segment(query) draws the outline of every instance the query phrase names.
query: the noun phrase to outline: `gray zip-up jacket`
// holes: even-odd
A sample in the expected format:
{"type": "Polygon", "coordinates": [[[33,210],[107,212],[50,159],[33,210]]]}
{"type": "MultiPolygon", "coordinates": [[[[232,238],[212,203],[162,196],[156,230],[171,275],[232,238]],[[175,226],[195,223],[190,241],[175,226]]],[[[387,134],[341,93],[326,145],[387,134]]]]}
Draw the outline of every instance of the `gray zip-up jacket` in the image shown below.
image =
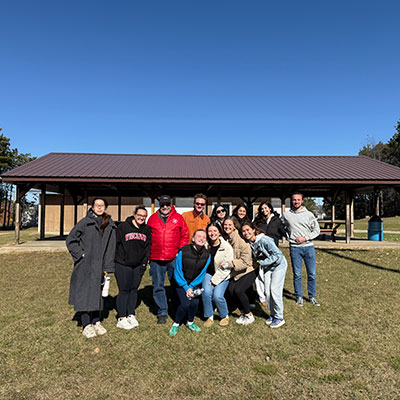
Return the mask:
{"type": "Polygon", "coordinates": [[[307,210],[303,205],[299,211],[295,211],[291,209],[285,212],[283,218],[283,222],[288,233],[288,238],[290,246],[299,246],[304,247],[313,245],[312,240],[319,236],[320,232],[320,228],[317,220],[313,213],[307,210]],[[306,242],[299,244],[296,242],[296,238],[302,236],[306,238],[306,242]]]}

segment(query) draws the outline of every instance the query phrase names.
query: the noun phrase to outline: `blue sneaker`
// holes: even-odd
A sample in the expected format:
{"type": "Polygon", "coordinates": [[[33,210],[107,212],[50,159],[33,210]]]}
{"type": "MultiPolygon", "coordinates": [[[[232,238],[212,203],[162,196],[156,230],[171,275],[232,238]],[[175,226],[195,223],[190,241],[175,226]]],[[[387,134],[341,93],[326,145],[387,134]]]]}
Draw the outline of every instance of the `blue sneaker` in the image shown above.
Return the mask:
{"type": "Polygon", "coordinates": [[[273,321],[274,318],[271,316],[269,316],[266,321],[266,323],[265,321],[266,325],[271,325],[273,321]]]}
{"type": "Polygon", "coordinates": [[[285,324],[285,320],[283,319],[274,318],[270,326],[270,328],[278,328],[285,324]]]}

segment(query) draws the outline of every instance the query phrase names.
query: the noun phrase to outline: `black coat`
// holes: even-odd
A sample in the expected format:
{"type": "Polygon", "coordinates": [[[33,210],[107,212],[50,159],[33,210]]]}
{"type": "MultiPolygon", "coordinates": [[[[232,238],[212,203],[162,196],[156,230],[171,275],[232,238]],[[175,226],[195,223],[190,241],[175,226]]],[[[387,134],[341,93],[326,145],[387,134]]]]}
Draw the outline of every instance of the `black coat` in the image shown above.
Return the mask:
{"type": "Polygon", "coordinates": [[[271,219],[269,223],[264,219],[260,221],[255,221],[256,226],[260,229],[265,232],[266,235],[274,239],[276,246],[280,245],[279,244],[279,240],[283,237],[286,237],[286,232],[283,224],[280,218],[275,214],[274,214],[271,219]]]}
{"type": "Polygon", "coordinates": [[[67,237],[66,244],[74,262],[74,266],[70,282],[69,304],[74,305],[75,311],[97,311],[103,309],[103,300],[101,295],[103,275],[103,271],[114,272],[114,264],[116,241],[116,227],[111,218],[102,235],[91,210],[89,210],[87,216],[78,222],[67,237]]]}

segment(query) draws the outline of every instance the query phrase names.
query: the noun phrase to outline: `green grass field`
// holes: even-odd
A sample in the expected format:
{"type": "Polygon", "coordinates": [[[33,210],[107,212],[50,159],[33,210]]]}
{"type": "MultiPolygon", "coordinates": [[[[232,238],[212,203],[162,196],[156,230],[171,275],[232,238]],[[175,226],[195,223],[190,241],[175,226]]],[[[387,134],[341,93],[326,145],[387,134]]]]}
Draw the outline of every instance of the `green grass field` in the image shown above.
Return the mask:
{"type": "MultiPolygon", "coordinates": [[[[140,291],[140,303],[136,313],[141,326],[133,331],[122,331],[116,328],[114,304],[117,291],[113,277],[104,326],[109,330],[107,335],[88,340],[81,335],[81,330],[73,320],[74,312],[67,304],[69,280],[72,264],[69,255],[64,253],[6,254],[0,256],[2,293],[0,343],[1,354],[0,399],[176,399],[378,399],[399,399],[400,387],[400,264],[400,251],[350,251],[326,250],[317,252],[318,268],[318,297],[322,307],[314,307],[307,302],[302,309],[293,300],[292,275],[289,267],[286,279],[284,300],[286,325],[274,331],[265,325],[265,314],[257,309],[255,324],[245,327],[236,325],[232,317],[230,327],[220,328],[217,324],[196,334],[183,327],[175,338],[168,337],[170,322],[165,326],[157,325],[155,316],[150,312],[151,298],[150,278],[146,272],[140,291]]],[[[204,324],[198,319],[200,328],[204,324]]]]}
{"type": "MultiPolygon", "coordinates": [[[[400,233],[400,217],[398,216],[399,217],[394,217],[382,218],[384,231],[399,231],[400,233]]],[[[368,228],[368,219],[361,219],[359,220],[355,220],[355,229],[362,230],[367,230],[368,228]]]]}

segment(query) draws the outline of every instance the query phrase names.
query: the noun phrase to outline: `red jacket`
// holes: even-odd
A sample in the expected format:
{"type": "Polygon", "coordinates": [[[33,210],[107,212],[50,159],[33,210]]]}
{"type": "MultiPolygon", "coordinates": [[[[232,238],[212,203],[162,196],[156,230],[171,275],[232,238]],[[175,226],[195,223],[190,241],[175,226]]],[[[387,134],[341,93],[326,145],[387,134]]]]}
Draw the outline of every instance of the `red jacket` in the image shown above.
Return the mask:
{"type": "Polygon", "coordinates": [[[180,248],[189,243],[189,234],[187,226],[182,216],[176,212],[175,208],[173,206],[168,216],[166,224],[164,222],[160,217],[158,211],[150,217],[147,223],[150,227],[152,232],[151,250],[149,260],[160,260],[164,261],[171,260],[175,258],[180,248]]]}

